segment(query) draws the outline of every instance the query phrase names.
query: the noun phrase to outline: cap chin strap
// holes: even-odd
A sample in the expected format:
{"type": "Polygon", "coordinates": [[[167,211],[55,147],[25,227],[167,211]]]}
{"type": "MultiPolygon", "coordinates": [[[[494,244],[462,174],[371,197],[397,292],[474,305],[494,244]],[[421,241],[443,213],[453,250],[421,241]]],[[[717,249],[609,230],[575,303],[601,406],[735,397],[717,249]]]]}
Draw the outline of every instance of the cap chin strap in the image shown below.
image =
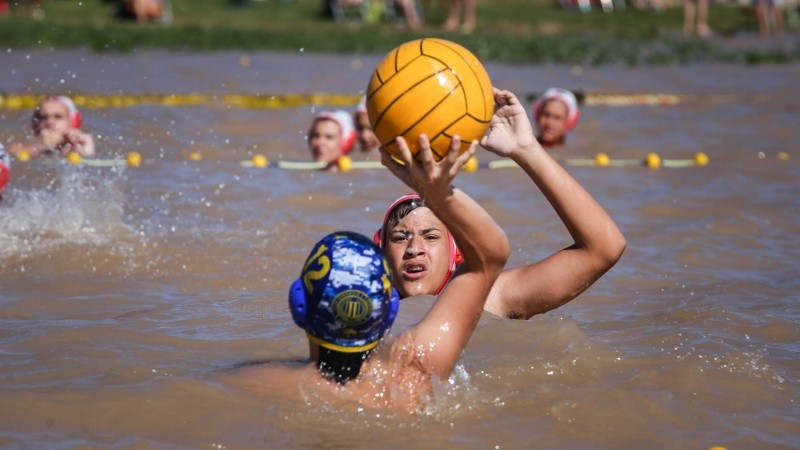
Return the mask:
{"type": "Polygon", "coordinates": [[[370,350],[374,348],[379,344],[380,340],[375,341],[371,343],[361,346],[342,346],[330,343],[314,336],[307,332],[306,331],[307,338],[313,343],[322,347],[332,350],[344,353],[357,353],[364,352],[370,350]]]}

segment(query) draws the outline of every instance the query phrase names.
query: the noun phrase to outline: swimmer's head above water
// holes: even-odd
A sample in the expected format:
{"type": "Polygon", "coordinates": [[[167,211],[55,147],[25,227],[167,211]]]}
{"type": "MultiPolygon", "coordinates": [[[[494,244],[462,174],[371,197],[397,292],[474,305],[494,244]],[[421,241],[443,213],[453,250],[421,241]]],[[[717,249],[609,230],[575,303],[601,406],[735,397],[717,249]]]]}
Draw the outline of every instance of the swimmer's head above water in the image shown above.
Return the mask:
{"type": "Polygon", "coordinates": [[[393,202],[386,214],[381,228],[375,233],[374,240],[381,248],[392,272],[396,287],[403,298],[415,295],[438,295],[450,279],[462,262],[462,257],[454,239],[442,222],[427,208],[418,194],[413,193],[402,196],[393,202]]]}
{"type": "Polygon", "coordinates": [[[336,167],[337,160],[342,156],[350,153],[357,139],[357,133],[354,126],[352,116],[344,110],[336,110],[332,111],[324,111],[316,115],[313,119],[308,132],[307,141],[314,161],[326,163],[331,169],[336,167]]]}
{"type": "Polygon", "coordinates": [[[314,246],[305,263],[300,277],[292,284],[289,294],[289,304],[293,319],[300,328],[304,329],[312,347],[318,349],[316,361],[317,368],[323,377],[343,384],[358,376],[362,364],[392,326],[399,307],[399,298],[392,286],[390,273],[378,247],[365,236],[351,232],[336,232],[325,237],[314,246]]]}
{"type": "Polygon", "coordinates": [[[534,102],[532,110],[533,120],[538,130],[537,139],[544,148],[558,147],[564,144],[568,133],[574,129],[580,117],[580,112],[575,94],[565,89],[559,88],[549,88],[534,102]]]}
{"type": "Polygon", "coordinates": [[[31,127],[34,135],[39,135],[43,129],[52,129],[65,132],[71,129],[79,129],[82,124],[82,117],[80,112],[70,98],[62,95],[46,97],[39,101],[33,112],[31,119],[31,127]]]}

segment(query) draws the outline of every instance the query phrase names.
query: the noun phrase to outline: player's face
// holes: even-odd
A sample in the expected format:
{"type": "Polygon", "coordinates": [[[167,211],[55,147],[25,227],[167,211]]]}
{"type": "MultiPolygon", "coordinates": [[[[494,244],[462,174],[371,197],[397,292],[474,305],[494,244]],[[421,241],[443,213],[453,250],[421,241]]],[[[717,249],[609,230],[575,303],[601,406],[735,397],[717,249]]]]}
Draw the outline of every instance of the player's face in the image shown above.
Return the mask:
{"type": "Polygon", "coordinates": [[[56,100],[48,100],[41,103],[35,113],[35,119],[37,123],[35,130],[37,134],[42,130],[50,130],[55,132],[64,133],[70,130],[69,117],[69,112],[66,105],[56,100]]]}
{"type": "Polygon", "coordinates": [[[565,138],[568,113],[568,108],[562,101],[554,100],[549,100],[543,106],[539,117],[537,123],[539,131],[539,138],[540,142],[548,144],[559,144],[563,142],[565,138]]]}
{"type": "Polygon", "coordinates": [[[428,207],[419,207],[410,212],[391,230],[387,230],[384,252],[392,272],[394,285],[402,297],[417,295],[432,295],[442,285],[449,269],[450,251],[447,229],[428,207]]]}
{"type": "Polygon", "coordinates": [[[309,136],[309,144],[313,159],[319,162],[324,162],[328,164],[335,163],[342,153],[341,149],[342,141],[340,126],[335,122],[331,120],[318,120],[313,127],[309,136]]]}

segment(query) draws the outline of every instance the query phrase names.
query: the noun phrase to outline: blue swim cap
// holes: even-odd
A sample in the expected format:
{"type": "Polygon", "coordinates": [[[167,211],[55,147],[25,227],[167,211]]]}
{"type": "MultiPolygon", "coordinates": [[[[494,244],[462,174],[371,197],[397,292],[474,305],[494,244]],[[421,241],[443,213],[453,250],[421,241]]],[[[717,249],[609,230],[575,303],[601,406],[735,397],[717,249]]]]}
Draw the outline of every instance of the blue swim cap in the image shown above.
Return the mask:
{"type": "Polygon", "coordinates": [[[336,232],[325,237],[315,245],[305,263],[301,275],[293,284],[289,294],[289,302],[292,315],[297,325],[306,330],[309,339],[324,348],[346,353],[354,353],[367,351],[375,347],[390,328],[396,316],[399,305],[399,297],[392,287],[390,273],[379,248],[368,237],[352,232],[336,232]]]}

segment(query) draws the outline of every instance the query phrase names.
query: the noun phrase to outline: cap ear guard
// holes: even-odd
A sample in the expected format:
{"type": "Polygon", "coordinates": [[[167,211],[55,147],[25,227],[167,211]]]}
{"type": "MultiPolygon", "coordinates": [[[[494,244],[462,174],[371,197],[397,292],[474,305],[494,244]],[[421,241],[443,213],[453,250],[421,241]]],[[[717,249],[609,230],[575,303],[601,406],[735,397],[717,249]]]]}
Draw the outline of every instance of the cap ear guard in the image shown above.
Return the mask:
{"type": "Polygon", "coordinates": [[[289,305],[293,320],[298,327],[305,329],[306,325],[306,301],[304,288],[301,277],[292,283],[289,292],[289,305]]]}
{"type": "MultiPolygon", "coordinates": [[[[306,329],[307,320],[306,297],[304,288],[302,278],[298,278],[292,284],[289,291],[289,305],[292,317],[296,325],[302,329],[306,329]]],[[[385,326],[387,329],[391,327],[399,311],[400,300],[399,295],[396,289],[392,288],[392,296],[390,310],[385,321],[385,326]]]]}
{"type": "Polygon", "coordinates": [[[387,331],[391,327],[399,311],[400,299],[398,291],[394,288],[392,288],[392,296],[390,310],[386,320],[386,325],[387,331]]]}
{"type": "Polygon", "coordinates": [[[80,112],[81,111],[76,110],[72,116],[70,122],[71,127],[77,129],[81,128],[82,124],[82,116],[80,112]]]}
{"type": "Polygon", "coordinates": [[[67,107],[69,115],[69,122],[71,127],[77,129],[81,128],[82,122],[82,116],[80,112],[75,105],[72,99],[66,96],[60,95],[55,97],[55,98],[63,103],[67,107]]]}

